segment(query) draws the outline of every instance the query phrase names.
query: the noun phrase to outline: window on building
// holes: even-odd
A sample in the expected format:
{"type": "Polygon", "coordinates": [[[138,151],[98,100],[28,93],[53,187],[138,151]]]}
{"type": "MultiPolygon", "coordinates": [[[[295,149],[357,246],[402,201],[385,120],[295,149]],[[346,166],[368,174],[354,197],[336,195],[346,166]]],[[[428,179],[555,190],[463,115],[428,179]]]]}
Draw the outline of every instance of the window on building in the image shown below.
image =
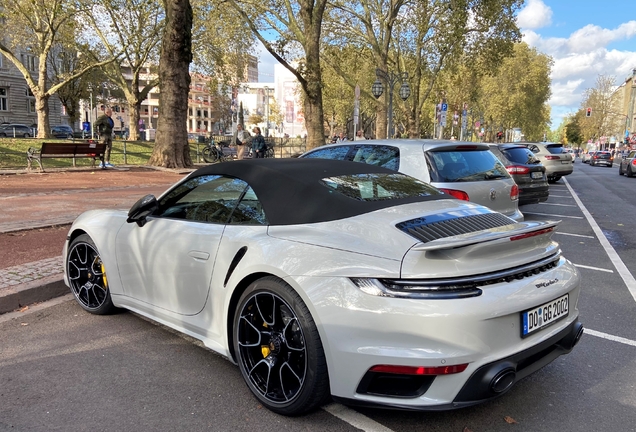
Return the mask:
{"type": "Polygon", "coordinates": [[[201,117],[202,116],[201,111],[202,110],[197,110],[197,117],[201,117]]]}
{"type": "Polygon", "coordinates": [[[6,88],[0,87],[0,111],[8,111],[8,89],[6,88]]]}
{"type": "MultiPolygon", "coordinates": [[[[0,69],[2,69],[4,65],[4,58],[2,54],[0,54],[0,69]]],[[[1,25],[1,20],[0,23],[1,25]]]]}
{"type": "Polygon", "coordinates": [[[33,72],[37,71],[37,60],[35,56],[27,54],[23,54],[22,57],[22,62],[23,64],[29,71],[33,72]]]}
{"type": "Polygon", "coordinates": [[[27,87],[26,91],[25,92],[26,99],[27,111],[29,113],[36,113],[35,102],[35,98],[30,88],[27,87]]]}
{"type": "Polygon", "coordinates": [[[191,108],[189,108],[189,116],[192,116],[193,114],[193,109],[191,108]]]}

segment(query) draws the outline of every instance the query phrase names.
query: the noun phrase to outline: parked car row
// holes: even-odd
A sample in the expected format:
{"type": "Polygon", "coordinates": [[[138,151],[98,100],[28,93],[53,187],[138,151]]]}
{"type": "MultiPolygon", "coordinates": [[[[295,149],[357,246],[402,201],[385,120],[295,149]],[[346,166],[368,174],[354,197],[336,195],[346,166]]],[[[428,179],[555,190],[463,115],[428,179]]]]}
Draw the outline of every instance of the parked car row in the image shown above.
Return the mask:
{"type": "MultiPolygon", "coordinates": [[[[35,136],[37,129],[23,124],[2,124],[0,127],[0,137],[27,138],[35,136]]],[[[74,130],[68,125],[51,126],[51,135],[56,138],[67,139],[71,139],[75,137],[81,137],[81,133],[74,132],[74,130]]]]}

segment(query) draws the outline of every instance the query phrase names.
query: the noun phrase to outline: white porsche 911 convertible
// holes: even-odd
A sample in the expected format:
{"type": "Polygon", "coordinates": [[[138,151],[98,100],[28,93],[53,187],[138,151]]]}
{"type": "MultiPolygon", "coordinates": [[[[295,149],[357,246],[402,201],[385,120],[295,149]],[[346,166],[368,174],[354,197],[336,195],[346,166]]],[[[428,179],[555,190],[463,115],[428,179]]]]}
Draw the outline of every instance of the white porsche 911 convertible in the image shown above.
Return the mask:
{"type": "Polygon", "coordinates": [[[83,309],[101,315],[123,307],[203,341],[206,346],[237,363],[247,385],[261,404],[278,413],[295,416],[321,405],[330,397],[345,404],[419,410],[440,410],[472,405],[505,394],[517,381],[573,349],[584,331],[578,319],[579,274],[550,237],[558,222],[517,222],[485,207],[453,198],[414,178],[380,167],[352,162],[312,159],[256,159],[215,164],[194,171],[159,197],[145,196],[128,211],[96,210],[83,213],[70,228],[64,251],[65,281],[83,309]]]}

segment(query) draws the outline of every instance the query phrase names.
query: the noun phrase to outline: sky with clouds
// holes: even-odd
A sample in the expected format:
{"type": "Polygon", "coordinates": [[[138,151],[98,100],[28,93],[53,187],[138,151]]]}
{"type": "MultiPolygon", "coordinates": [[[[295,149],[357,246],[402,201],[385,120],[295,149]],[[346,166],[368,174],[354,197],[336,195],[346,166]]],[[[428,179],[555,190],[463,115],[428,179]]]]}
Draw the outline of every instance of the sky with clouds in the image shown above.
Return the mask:
{"type": "Polygon", "coordinates": [[[594,87],[598,75],[615,76],[617,86],[624,82],[636,66],[636,23],[633,3],[623,0],[582,0],[574,1],[552,0],[528,0],[518,14],[517,21],[522,31],[524,41],[539,51],[551,56],[554,61],[552,72],[552,96],[549,102],[552,109],[552,129],[558,127],[564,117],[579,110],[585,89],[594,87]]]}
{"type": "MultiPolygon", "coordinates": [[[[522,32],[524,41],[539,51],[551,56],[554,61],[552,72],[552,95],[549,103],[552,109],[552,129],[557,128],[564,117],[575,112],[579,109],[585,89],[594,87],[598,75],[615,76],[617,86],[624,82],[636,66],[636,9],[631,1],[623,0],[526,0],[522,9],[518,12],[517,21],[522,32]]],[[[259,67],[259,82],[274,82],[273,65],[276,61],[261,46],[257,49],[260,58],[259,67]]]]}

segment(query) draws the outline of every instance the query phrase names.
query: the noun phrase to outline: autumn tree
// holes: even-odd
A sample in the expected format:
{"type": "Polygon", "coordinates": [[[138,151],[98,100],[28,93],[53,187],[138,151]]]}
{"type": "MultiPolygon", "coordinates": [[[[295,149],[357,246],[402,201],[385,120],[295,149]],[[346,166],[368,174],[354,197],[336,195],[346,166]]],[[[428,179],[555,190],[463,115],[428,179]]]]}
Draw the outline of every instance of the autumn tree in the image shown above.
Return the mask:
{"type": "Polygon", "coordinates": [[[156,67],[159,58],[158,53],[164,22],[164,8],[159,0],[83,0],[91,3],[82,14],[83,40],[93,46],[94,51],[101,51],[106,58],[122,53],[118,61],[110,64],[102,70],[108,81],[122,91],[129,108],[129,136],[131,140],[137,140],[141,105],[152,89],[158,85],[156,67]]]}
{"type": "Polygon", "coordinates": [[[77,30],[76,18],[86,7],[81,1],[75,2],[68,0],[0,0],[0,18],[4,19],[3,36],[8,36],[0,45],[0,51],[22,74],[34,97],[38,120],[38,138],[46,138],[50,136],[49,99],[68,83],[80,77],[93,68],[103,66],[115,60],[117,54],[102,60],[95,59],[88,61],[82,68],[57,78],[57,83],[51,85],[50,64],[57,61],[56,55],[62,42],[75,39],[77,30]]]}
{"type": "Polygon", "coordinates": [[[193,11],[189,0],[164,0],[165,24],[162,40],[159,65],[160,95],[159,118],[154,149],[148,163],[152,165],[170,168],[179,168],[192,166],[187,133],[188,100],[189,88],[191,79],[189,69],[192,58],[192,45],[191,32],[193,21],[193,11]]]}
{"type": "Polygon", "coordinates": [[[598,140],[602,137],[608,137],[621,132],[626,117],[616,114],[621,112],[620,101],[613,97],[616,80],[614,76],[598,75],[594,87],[585,90],[579,111],[581,132],[584,139],[598,140]],[[585,115],[587,108],[592,108],[592,112],[590,117],[585,115]]]}
{"type": "Polygon", "coordinates": [[[522,42],[514,45],[514,55],[502,60],[496,74],[484,77],[480,82],[481,91],[480,103],[483,108],[483,117],[492,132],[500,129],[504,131],[520,126],[527,140],[540,141],[549,128],[550,118],[550,108],[547,102],[551,94],[550,86],[551,82],[550,75],[552,60],[549,56],[538,52],[535,48],[530,48],[526,43],[522,42]]]}
{"type": "Polygon", "coordinates": [[[256,37],[275,58],[296,77],[302,90],[305,124],[307,132],[307,150],[325,144],[322,90],[322,78],[320,58],[320,50],[322,34],[322,22],[328,0],[268,0],[262,1],[240,0],[228,0],[238,14],[237,18],[247,23],[256,37]]]}

